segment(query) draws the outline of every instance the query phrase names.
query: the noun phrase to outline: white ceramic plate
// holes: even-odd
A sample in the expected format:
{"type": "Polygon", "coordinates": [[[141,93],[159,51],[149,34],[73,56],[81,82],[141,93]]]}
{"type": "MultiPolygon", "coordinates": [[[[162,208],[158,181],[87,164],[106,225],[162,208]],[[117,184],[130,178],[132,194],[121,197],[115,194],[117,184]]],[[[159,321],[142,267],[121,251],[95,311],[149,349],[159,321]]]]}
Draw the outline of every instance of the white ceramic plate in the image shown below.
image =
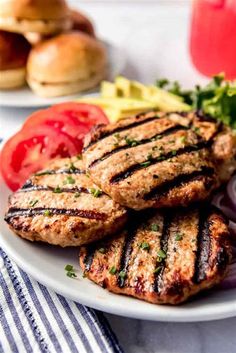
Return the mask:
{"type": "Polygon", "coordinates": [[[144,302],[125,296],[112,294],[89,281],[88,279],[84,279],[78,264],[78,249],[61,249],[56,247],[31,243],[18,237],[11,232],[3,220],[4,210],[6,208],[7,198],[9,192],[0,178],[0,193],[1,197],[0,206],[0,245],[17,264],[25,271],[41,283],[68,298],[93,308],[106,312],[129,317],[149,320],[162,321],[188,322],[199,321],[205,321],[225,318],[236,316],[236,289],[226,290],[228,291],[216,290],[200,296],[188,303],[177,307],[171,306],[163,306],[155,305],[144,302]],[[64,268],[69,263],[78,269],[78,279],[71,279],[66,276],[64,268]]]}
{"type": "MultiPolygon", "coordinates": [[[[20,89],[14,90],[4,91],[0,91],[0,106],[5,107],[41,107],[50,105],[66,101],[75,100],[73,99],[77,98],[83,94],[78,94],[67,96],[52,98],[43,98],[36,95],[29,89],[30,88],[26,86],[20,89]]],[[[120,48],[110,43],[104,42],[107,49],[108,54],[109,66],[109,73],[108,75],[111,80],[119,74],[121,74],[124,69],[126,61],[124,54],[120,48]]],[[[85,92],[86,96],[93,96],[99,90],[97,89],[89,92],[85,92]]]]}

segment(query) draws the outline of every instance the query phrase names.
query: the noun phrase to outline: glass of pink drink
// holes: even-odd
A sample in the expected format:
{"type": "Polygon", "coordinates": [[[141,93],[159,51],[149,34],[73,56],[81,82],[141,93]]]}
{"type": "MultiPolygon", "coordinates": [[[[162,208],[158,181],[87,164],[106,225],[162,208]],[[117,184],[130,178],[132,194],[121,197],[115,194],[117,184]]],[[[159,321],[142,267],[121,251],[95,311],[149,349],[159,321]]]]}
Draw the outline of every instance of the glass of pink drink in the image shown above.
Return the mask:
{"type": "Polygon", "coordinates": [[[211,76],[223,71],[228,79],[236,79],[236,0],[194,0],[193,5],[190,41],[190,54],[194,65],[198,70],[201,73],[206,76],[211,76]]]}

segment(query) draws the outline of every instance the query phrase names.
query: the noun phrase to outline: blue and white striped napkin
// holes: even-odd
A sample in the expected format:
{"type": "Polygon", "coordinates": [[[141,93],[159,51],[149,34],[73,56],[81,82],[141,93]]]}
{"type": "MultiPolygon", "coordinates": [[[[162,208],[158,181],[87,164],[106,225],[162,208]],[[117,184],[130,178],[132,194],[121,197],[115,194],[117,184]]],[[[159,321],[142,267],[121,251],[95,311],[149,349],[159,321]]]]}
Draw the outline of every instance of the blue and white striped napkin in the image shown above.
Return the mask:
{"type": "Polygon", "coordinates": [[[103,314],[66,299],[47,288],[31,278],[24,272],[12,261],[9,258],[4,251],[0,248],[0,353],[90,353],[121,353],[123,352],[116,338],[103,314]]]}

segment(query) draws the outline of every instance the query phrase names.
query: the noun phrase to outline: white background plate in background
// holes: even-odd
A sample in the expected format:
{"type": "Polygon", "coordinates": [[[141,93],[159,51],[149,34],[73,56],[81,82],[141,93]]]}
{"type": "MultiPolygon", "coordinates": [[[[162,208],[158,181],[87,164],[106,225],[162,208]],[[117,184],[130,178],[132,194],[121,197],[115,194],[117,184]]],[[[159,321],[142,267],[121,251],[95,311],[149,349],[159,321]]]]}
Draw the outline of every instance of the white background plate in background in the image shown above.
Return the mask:
{"type": "Polygon", "coordinates": [[[236,316],[236,289],[226,290],[215,290],[200,296],[187,303],[180,306],[158,305],[150,304],[133,298],[120,295],[112,294],[96,285],[87,279],[82,278],[82,273],[79,269],[78,260],[78,249],[63,249],[51,246],[28,242],[18,237],[11,232],[3,220],[4,212],[6,208],[8,191],[4,185],[2,180],[0,180],[0,193],[1,197],[0,208],[0,245],[19,266],[41,283],[67,298],[102,311],[128,317],[158,321],[188,322],[199,321],[205,321],[236,316]],[[67,278],[64,268],[68,263],[73,265],[78,271],[78,279],[73,279],[67,278]]]}
{"type": "MultiPolygon", "coordinates": [[[[85,92],[81,94],[76,94],[68,96],[59,97],[53,98],[46,98],[40,97],[36,95],[32,92],[28,86],[24,87],[16,90],[0,91],[0,107],[41,107],[50,105],[62,102],[67,101],[73,100],[84,94],[88,96],[92,96],[99,89],[91,91],[91,93],[85,92]]],[[[109,75],[108,75],[111,80],[116,76],[121,73],[124,68],[126,60],[124,54],[120,48],[110,43],[104,42],[107,49],[109,65],[109,75]]]]}

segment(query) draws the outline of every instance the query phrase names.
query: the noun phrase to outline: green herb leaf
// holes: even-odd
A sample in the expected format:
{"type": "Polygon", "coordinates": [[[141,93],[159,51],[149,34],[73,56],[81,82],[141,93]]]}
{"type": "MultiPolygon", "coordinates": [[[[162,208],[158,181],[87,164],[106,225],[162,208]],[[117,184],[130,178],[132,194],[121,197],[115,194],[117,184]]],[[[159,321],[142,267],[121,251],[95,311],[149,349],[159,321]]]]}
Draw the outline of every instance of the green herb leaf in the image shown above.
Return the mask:
{"type": "Polygon", "coordinates": [[[62,190],[58,185],[55,189],[54,187],[53,193],[62,193],[62,190]]]}
{"type": "Polygon", "coordinates": [[[151,161],[148,161],[140,163],[140,166],[147,167],[151,164],[151,161]]]}
{"type": "Polygon", "coordinates": [[[150,246],[149,243],[145,242],[142,242],[139,247],[140,248],[146,251],[149,251],[150,250],[150,246]]]}
{"type": "Polygon", "coordinates": [[[76,180],[70,176],[69,176],[66,178],[66,181],[65,179],[63,183],[64,185],[69,184],[75,184],[76,180]]]}
{"type": "Polygon", "coordinates": [[[158,224],[154,223],[152,224],[151,225],[151,230],[155,232],[158,232],[160,228],[158,224]]]}
{"type": "Polygon", "coordinates": [[[166,258],[166,254],[164,250],[160,249],[157,253],[157,254],[160,259],[165,259],[166,258]]]}
{"type": "Polygon", "coordinates": [[[29,203],[30,206],[33,207],[38,203],[38,200],[31,200],[29,203]]]}
{"type": "Polygon", "coordinates": [[[64,269],[65,269],[66,273],[67,271],[66,275],[71,278],[76,278],[77,276],[75,272],[75,270],[73,266],[74,265],[67,264],[64,269]]]}
{"type": "Polygon", "coordinates": [[[67,271],[72,271],[73,269],[73,265],[67,264],[64,269],[67,271]]]}
{"type": "Polygon", "coordinates": [[[161,272],[162,268],[162,266],[158,266],[158,268],[157,266],[153,272],[155,274],[159,274],[161,272]]]}
{"type": "Polygon", "coordinates": [[[98,250],[101,254],[105,254],[106,253],[106,249],[103,247],[99,248],[98,250]]]}
{"type": "Polygon", "coordinates": [[[79,160],[82,160],[82,154],[79,154],[75,157],[79,160]]]}
{"type": "Polygon", "coordinates": [[[127,276],[126,275],[125,271],[120,271],[118,275],[118,276],[123,279],[127,276]]]}
{"type": "Polygon", "coordinates": [[[81,194],[80,192],[76,192],[74,195],[75,198],[79,198],[81,194]]]}
{"type": "Polygon", "coordinates": [[[52,217],[52,212],[49,210],[45,210],[44,212],[44,216],[50,217],[51,215],[52,217]]]}
{"type": "Polygon", "coordinates": [[[130,139],[127,135],[125,138],[125,140],[128,146],[129,144],[130,147],[134,147],[138,145],[140,143],[136,140],[134,139],[130,139]]]}
{"type": "Polygon", "coordinates": [[[112,266],[109,271],[110,274],[115,275],[117,271],[116,267],[114,266],[112,266]]]}
{"type": "Polygon", "coordinates": [[[181,241],[183,238],[183,234],[177,233],[175,237],[176,242],[177,241],[181,241]]]}
{"type": "Polygon", "coordinates": [[[89,190],[92,195],[97,198],[98,197],[102,194],[102,191],[98,189],[92,188],[89,190]]]}

